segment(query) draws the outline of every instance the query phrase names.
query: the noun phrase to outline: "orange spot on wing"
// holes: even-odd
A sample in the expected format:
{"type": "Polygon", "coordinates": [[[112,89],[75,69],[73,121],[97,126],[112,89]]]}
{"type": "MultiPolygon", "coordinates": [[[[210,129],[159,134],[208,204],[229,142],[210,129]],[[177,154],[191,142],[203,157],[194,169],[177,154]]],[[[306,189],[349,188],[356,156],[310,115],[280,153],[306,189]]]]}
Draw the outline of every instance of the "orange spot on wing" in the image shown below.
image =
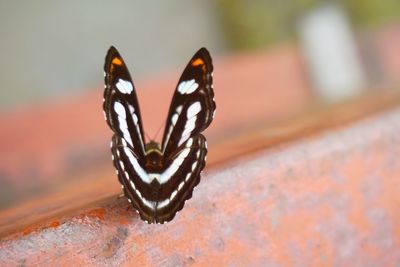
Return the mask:
{"type": "Polygon", "coordinates": [[[114,58],[111,63],[117,65],[122,65],[122,60],[118,58],[114,58]]]}
{"type": "Polygon", "coordinates": [[[204,65],[204,61],[200,58],[198,58],[194,60],[191,64],[193,66],[195,66],[204,65]]]}

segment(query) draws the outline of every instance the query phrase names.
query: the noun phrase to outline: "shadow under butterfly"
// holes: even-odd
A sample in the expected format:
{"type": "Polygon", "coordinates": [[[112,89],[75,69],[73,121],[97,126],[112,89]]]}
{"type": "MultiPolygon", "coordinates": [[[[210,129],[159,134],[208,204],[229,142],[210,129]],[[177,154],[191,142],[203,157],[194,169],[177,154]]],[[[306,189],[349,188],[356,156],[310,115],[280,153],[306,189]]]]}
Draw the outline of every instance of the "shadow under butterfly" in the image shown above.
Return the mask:
{"type": "Polygon", "coordinates": [[[216,107],[212,82],[212,75],[213,67],[210,55],[206,48],[201,48],[192,58],[187,65],[181,76],[172,99],[161,144],[151,141],[146,144],[142,124],[139,106],[134,86],[128,70],[122,58],[116,48],[111,47],[108,51],[105,61],[105,87],[103,105],[105,119],[114,133],[111,143],[112,159],[125,196],[137,211],[142,219],[149,223],[164,223],[172,220],[178,211],[182,209],[186,200],[190,199],[194,188],[200,181],[200,174],[205,165],[207,150],[206,138],[201,134],[210,124],[214,117],[216,107]]]}

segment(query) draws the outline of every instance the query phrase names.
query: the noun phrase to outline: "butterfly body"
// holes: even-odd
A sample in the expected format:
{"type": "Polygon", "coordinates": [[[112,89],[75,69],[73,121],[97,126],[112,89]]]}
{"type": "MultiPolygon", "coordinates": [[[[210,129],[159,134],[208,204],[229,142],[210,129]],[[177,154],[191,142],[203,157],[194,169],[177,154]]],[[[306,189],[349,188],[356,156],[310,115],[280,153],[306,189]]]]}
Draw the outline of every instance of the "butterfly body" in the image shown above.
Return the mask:
{"type": "Polygon", "coordinates": [[[127,68],[121,56],[115,48],[111,47],[107,53],[105,67],[105,87],[103,107],[106,121],[114,133],[111,144],[113,161],[117,174],[125,195],[139,214],[141,218],[149,223],[163,223],[172,220],[178,211],[182,209],[186,200],[191,198],[194,187],[200,182],[200,174],[204,167],[207,151],[206,138],[200,133],[207,128],[213,119],[215,111],[214,93],[212,86],[212,68],[211,58],[207,50],[203,48],[198,51],[188,63],[177,85],[169,111],[163,139],[161,144],[151,141],[146,144],[144,138],[139,105],[133,83],[127,68]]]}
{"type": "Polygon", "coordinates": [[[145,145],[147,146],[146,147],[145,166],[145,167],[147,171],[154,173],[161,173],[163,170],[164,164],[164,160],[162,156],[162,153],[160,149],[160,145],[157,143],[153,141],[152,141],[145,145]]]}

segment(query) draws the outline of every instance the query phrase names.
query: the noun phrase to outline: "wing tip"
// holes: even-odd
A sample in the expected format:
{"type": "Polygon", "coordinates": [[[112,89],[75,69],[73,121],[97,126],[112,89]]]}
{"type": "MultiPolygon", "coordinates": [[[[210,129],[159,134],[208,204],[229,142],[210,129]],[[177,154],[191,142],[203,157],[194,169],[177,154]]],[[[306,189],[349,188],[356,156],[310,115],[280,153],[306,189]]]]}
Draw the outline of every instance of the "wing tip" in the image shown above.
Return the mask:
{"type": "MultiPolygon", "coordinates": [[[[212,72],[213,70],[213,64],[210,52],[209,51],[206,47],[201,47],[194,55],[191,60],[190,63],[192,63],[192,64],[197,62],[197,59],[202,59],[203,62],[204,60],[206,67],[207,65],[207,70],[208,72],[212,72]]],[[[193,65],[196,66],[197,66],[197,64],[193,65]]]]}
{"type": "Polygon", "coordinates": [[[118,50],[112,45],[111,45],[107,51],[105,62],[105,67],[108,64],[110,64],[112,59],[117,58],[119,58],[122,62],[122,58],[118,50]]]}
{"type": "Polygon", "coordinates": [[[194,56],[199,55],[206,57],[211,58],[209,50],[205,47],[201,47],[195,54],[196,55],[194,56]]]}
{"type": "Polygon", "coordinates": [[[111,45],[108,50],[107,53],[108,54],[117,52],[118,54],[118,51],[115,46],[111,45]]]}

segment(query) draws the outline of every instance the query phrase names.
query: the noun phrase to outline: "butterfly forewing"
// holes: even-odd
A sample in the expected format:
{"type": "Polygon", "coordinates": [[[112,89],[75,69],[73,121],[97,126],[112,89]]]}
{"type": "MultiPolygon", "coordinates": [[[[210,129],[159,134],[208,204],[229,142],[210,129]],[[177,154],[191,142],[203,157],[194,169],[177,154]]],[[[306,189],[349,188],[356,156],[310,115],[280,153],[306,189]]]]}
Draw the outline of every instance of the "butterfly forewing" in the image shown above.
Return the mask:
{"type": "Polygon", "coordinates": [[[105,72],[105,87],[103,108],[107,122],[111,128],[115,133],[126,141],[140,160],[145,156],[143,131],[140,112],[135,89],[128,70],[122,58],[118,52],[114,47],[111,47],[107,54],[104,68],[105,72]]]}
{"type": "Polygon", "coordinates": [[[142,219],[150,223],[162,223],[172,220],[178,211],[182,209],[186,200],[192,196],[193,189],[200,182],[200,174],[204,167],[207,150],[206,140],[201,133],[212,121],[215,110],[214,95],[212,85],[212,72],[213,68],[210,55],[205,48],[200,49],[193,57],[186,67],[179,81],[173,97],[168,116],[162,143],[160,149],[144,145],[143,131],[139,107],[134,86],[124,61],[115,48],[111,47],[106,57],[105,70],[105,77],[104,110],[106,119],[114,134],[111,145],[114,166],[125,195],[137,211],[142,219]],[[154,159],[153,155],[157,159],[154,164],[150,159],[154,159]]]}
{"type": "Polygon", "coordinates": [[[174,94],[172,100],[167,118],[162,145],[162,149],[166,159],[184,142],[190,137],[200,133],[209,126],[214,116],[215,108],[214,94],[212,86],[212,74],[213,68],[211,58],[209,53],[204,47],[194,55],[187,65],[180,78],[174,94]]]}

